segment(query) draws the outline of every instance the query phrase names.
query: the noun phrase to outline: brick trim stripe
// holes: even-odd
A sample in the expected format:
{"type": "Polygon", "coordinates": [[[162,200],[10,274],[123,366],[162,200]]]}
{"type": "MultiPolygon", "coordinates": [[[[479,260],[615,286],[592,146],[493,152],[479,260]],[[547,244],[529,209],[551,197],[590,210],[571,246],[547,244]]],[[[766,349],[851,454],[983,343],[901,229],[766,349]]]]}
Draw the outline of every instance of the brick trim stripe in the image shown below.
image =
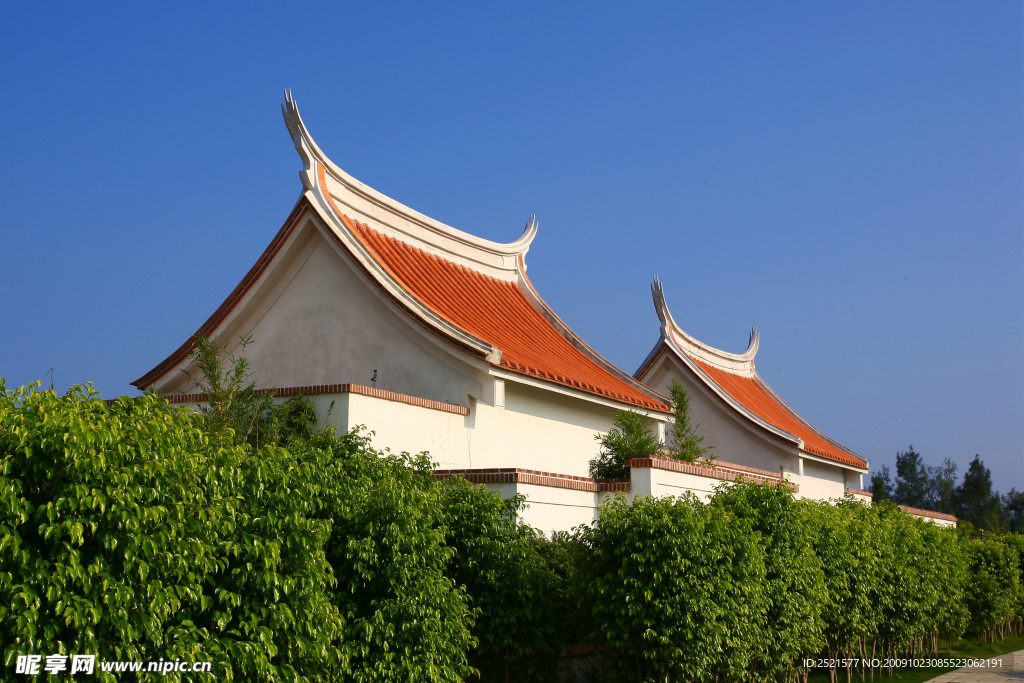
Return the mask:
{"type": "Polygon", "coordinates": [[[852,487],[847,487],[846,491],[851,494],[865,496],[873,499],[873,493],[852,487]]]}
{"type": "Polygon", "coordinates": [[[734,464],[717,460],[714,460],[709,466],[716,468],[724,469],[749,474],[753,474],[762,477],[779,480],[783,479],[780,473],[747,466],[734,464]]]}
{"type": "Polygon", "coordinates": [[[629,468],[653,468],[707,477],[731,482],[746,481],[757,483],[764,483],[779,486],[784,486],[795,491],[800,490],[797,485],[787,481],[751,473],[733,471],[728,469],[655,456],[636,457],[629,461],[629,468]]]}
{"type": "Polygon", "coordinates": [[[916,516],[955,522],[959,519],[956,516],[935,511],[926,510],[914,507],[902,505],[898,505],[899,509],[909,514],[916,516]]]}
{"type": "MultiPolygon", "coordinates": [[[[361,385],[347,384],[314,385],[258,390],[262,393],[270,393],[275,397],[289,397],[301,394],[307,396],[326,394],[353,393],[440,411],[467,416],[470,411],[468,407],[421,398],[395,392],[368,387],[361,385]]],[[[167,395],[167,400],[172,403],[199,403],[207,400],[207,395],[202,393],[167,395]]]]}
{"type": "Polygon", "coordinates": [[[480,484],[499,484],[508,483],[529,484],[592,492],[620,491],[627,492],[631,490],[631,483],[627,480],[597,480],[585,477],[517,468],[488,468],[486,469],[469,469],[435,470],[433,475],[437,479],[453,478],[461,476],[471,483],[480,484]]]}
{"type": "MultiPolygon", "coordinates": [[[[713,467],[748,473],[781,480],[782,476],[780,473],[749,466],[741,465],[716,459],[711,461],[705,460],[699,460],[698,463],[707,465],[713,467]]],[[[667,459],[674,460],[671,456],[671,452],[665,448],[658,451],[667,459]]]]}

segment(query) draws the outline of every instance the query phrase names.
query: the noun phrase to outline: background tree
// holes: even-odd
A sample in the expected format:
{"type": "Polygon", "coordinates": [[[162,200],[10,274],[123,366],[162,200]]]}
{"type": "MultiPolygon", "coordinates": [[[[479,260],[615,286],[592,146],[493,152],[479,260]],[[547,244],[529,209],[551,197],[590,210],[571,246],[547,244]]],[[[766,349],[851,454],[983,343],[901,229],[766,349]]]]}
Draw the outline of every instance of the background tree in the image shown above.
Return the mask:
{"type": "Polygon", "coordinates": [[[668,449],[672,458],[688,462],[694,462],[699,459],[712,460],[716,457],[710,453],[713,447],[702,447],[704,436],[697,433],[700,423],[693,425],[691,421],[691,411],[689,395],[684,385],[673,379],[670,387],[671,405],[674,415],[674,423],[671,431],[672,439],[668,449]]]}
{"type": "Polygon", "coordinates": [[[912,445],[904,452],[898,452],[896,458],[896,484],[893,499],[900,504],[920,508],[925,508],[928,494],[928,471],[922,460],[921,455],[915,451],[912,445]]]}
{"type": "Polygon", "coordinates": [[[992,530],[1001,528],[1000,510],[1001,502],[997,494],[993,494],[990,470],[984,466],[979,456],[975,455],[964,475],[962,483],[956,488],[955,497],[958,509],[958,517],[969,522],[978,528],[992,530]]]}
{"type": "Polygon", "coordinates": [[[955,496],[957,465],[947,457],[940,466],[932,467],[927,467],[928,475],[928,491],[924,508],[931,510],[951,514],[957,513],[955,496]]]}
{"type": "Polygon", "coordinates": [[[893,499],[893,487],[890,472],[888,466],[882,466],[879,470],[871,475],[871,490],[874,502],[879,502],[893,499]]]}
{"type": "Polygon", "coordinates": [[[1018,491],[1012,487],[1010,491],[1002,496],[1002,505],[1004,514],[1010,531],[1019,534],[1024,533],[1024,491],[1018,491]]]}

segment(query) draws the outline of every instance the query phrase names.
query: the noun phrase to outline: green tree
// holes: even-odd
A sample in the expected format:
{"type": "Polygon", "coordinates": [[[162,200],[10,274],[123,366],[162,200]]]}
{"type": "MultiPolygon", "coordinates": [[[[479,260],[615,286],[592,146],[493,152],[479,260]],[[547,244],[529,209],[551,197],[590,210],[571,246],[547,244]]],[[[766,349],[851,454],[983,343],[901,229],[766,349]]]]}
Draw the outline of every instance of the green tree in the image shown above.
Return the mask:
{"type": "Polygon", "coordinates": [[[880,470],[871,474],[871,491],[874,503],[893,499],[893,490],[889,468],[883,465],[880,470]]]}
{"type": "Polygon", "coordinates": [[[792,680],[802,668],[799,659],[817,654],[825,643],[821,610],[827,599],[822,561],[815,552],[804,504],[795,500],[789,489],[763,484],[739,484],[717,490],[709,504],[721,508],[749,524],[764,548],[766,577],[765,584],[768,596],[767,621],[770,627],[757,642],[754,663],[755,669],[763,679],[792,680]]]}
{"type": "Polygon", "coordinates": [[[900,504],[920,508],[925,506],[928,493],[928,472],[919,453],[917,453],[911,445],[906,452],[898,452],[896,458],[896,483],[894,495],[894,499],[900,504]]]}
{"type": "Polygon", "coordinates": [[[273,398],[271,392],[257,390],[254,382],[249,380],[251,374],[249,362],[245,355],[245,349],[252,341],[251,337],[241,338],[239,356],[229,356],[227,347],[219,345],[208,337],[197,335],[190,357],[196,364],[199,372],[198,378],[183,370],[205,399],[197,408],[211,431],[222,434],[232,431],[236,440],[241,443],[249,443],[257,447],[264,443],[275,443],[276,433],[267,433],[267,415],[273,410],[273,398]]]}
{"type": "Polygon", "coordinates": [[[957,514],[955,497],[957,465],[947,457],[940,466],[927,468],[928,474],[928,491],[924,508],[948,514],[957,514]]]}
{"type": "MultiPolygon", "coordinates": [[[[1002,506],[1010,531],[1016,534],[1024,533],[1024,491],[1018,491],[1012,487],[1010,491],[1002,496],[1002,506]]],[[[1021,566],[1024,567],[1024,561],[1021,566]]]]}
{"type": "Polygon", "coordinates": [[[704,436],[697,433],[701,423],[691,424],[691,411],[689,395],[684,385],[673,379],[670,387],[671,405],[674,415],[671,444],[668,449],[671,456],[676,459],[688,462],[694,462],[699,459],[712,460],[716,457],[710,453],[713,447],[703,447],[704,436]]]}
{"type": "Polygon", "coordinates": [[[427,457],[380,453],[369,446],[369,436],[357,431],[337,437],[329,431],[293,446],[302,465],[303,495],[318,503],[317,517],[333,522],[325,551],[336,581],[332,596],[334,604],[346,621],[337,646],[347,664],[344,679],[361,682],[408,681],[460,681],[473,673],[467,657],[475,644],[472,634],[474,615],[464,591],[450,577],[447,569],[455,553],[446,541],[448,531],[437,515],[443,501],[431,475],[433,467],[427,457]]]}
{"type": "Polygon", "coordinates": [[[994,537],[985,536],[970,540],[970,579],[967,601],[971,616],[971,623],[984,642],[1004,637],[1006,628],[1018,611],[1021,589],[1021,575],[1017,548],[1004,543],[994,537]]]}
{"type": "Polygon", "coordinates": [[[91,388],[73,387],[64,397],[32,387],[8,391],[0,379],[0,635],[4,666],[12,666],[17,653],[96,653],[101,659],[138,660],[170,659],[211,660],[217,677],[227,680],[305,681],[340,676],[347,663],[333,644],[341,635],[344,620],[330,598],[334,580],[324,552],[331,524],[316,517],[315,500],[303,494],[307,482],[300,466],[286,450],[235,445],[226,434],[206,431],[190,411],[173,407],[155,396],[120,399],[108,406],[91,388]]]}
{"type": "Polygon", "coordinates": [[[955,495],[958,511],[958,517],[981,529],[994,530],[1001,528],[1001,502],[997,494],[992,492],[991,472],[984,465],[979,456],[975,455],[968,468],[960,485],[956,488],[955,495]]]}
{"type": "Polygon", "coordinates": [[[572,620],[574,609],[568,595],[568,577],[553,555],[540,551],[547,544],[536,531],[516,521],[524,503],[521,496],[504,501],[497,492],[456,478],[439,481],[439,508],[441,519],[447,531],[447,542],[453,551],[446,574],[458,585],[463,587],[476,614],[476,623],[472,633],[479,644],[470,654],[470,662],[480,673],[480,681],[544,681],[556,674],[558,649],[565,644],[563,622],[572,620]]]}
{"type": "Polygon", "coordinates": [[[637,498],[631,506],[621,495],[602,505],[597,527],[580,527],[579,538],[587,552],[576,587],[581,603],[588,608],[595,628],[594,642],[606,648],[602,654],[602,669],[608,681],[685,681],[750,680],[750,663],[765,635],[765,574],[763,550],[747,520],[738,519],[723,508],[702,505],[691,493],[681,498],[637,498]]]}
{"type": "Polygon", "coordinates": [[[663,447],[661,441],[650,430],[648,417],[634,411],[622,410],[613,414],[613,425],[606,435],[596,435],[595,439],[600,442],[601,448],[598,457],[590,461],[589,466],[590,476],[599,479],[627,479],[631,476],[628,463],[631,458],[657,454],[663,447]]]}

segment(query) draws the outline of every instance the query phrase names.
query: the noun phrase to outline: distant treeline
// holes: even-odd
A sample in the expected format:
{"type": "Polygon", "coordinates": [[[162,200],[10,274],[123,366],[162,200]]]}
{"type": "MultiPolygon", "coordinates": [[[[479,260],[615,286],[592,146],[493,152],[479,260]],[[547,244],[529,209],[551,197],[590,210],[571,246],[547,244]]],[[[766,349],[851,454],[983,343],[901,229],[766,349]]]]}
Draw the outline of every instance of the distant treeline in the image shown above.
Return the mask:
{"type": "Polygon", "coordinates": [[[889,500],[895,503],[955,515],[963,523],[969,523],[975,528],[993,531],[1024,532],[1024,492],[1012,487],[1007,494],[1000,495],[998,491],[993,491],[990,471],[977,454],[971,462],[961,481],[957,484],[957,465],[948,458],[939,466],[927,466],[911,444],[907,451],[897,453],[895,484],[892,480],[889,468],[885,466],[871,476],[871,491],[875,502],[889,500]]]}

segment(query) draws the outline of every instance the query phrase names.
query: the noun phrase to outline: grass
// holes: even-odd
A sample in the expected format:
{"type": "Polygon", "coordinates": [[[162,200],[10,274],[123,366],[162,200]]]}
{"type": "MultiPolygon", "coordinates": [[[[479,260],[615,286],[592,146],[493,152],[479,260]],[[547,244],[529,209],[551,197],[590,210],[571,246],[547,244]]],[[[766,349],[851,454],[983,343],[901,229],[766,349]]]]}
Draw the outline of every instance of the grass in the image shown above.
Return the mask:
{"type": "MultiPolygon", "coordinates": [[[[955,644],[950,655],[942,647],[935,658],[984,658],[996,656],[1024,649],[1024,635],[1018,635],[984,645],[976,638],[966,638],[955,644]]],[[[917,668],[895,669],[892,678],[888,677],[885,672],[876,671],[874,681],[882,683],[923,683],[955,668],[917,668]]],[[[827,683],[830,679],[827,669],[812,673],[808,683],[827,683]]],[[[845,671],[838,671],[837,683],[846,683],[845,671]]],[[[855,673],[852,680],[857,683],[861,680],[859,674],[855,673]]],[[[865,680],[869,682],[873,679],[869,672],[865,680]]]]}

